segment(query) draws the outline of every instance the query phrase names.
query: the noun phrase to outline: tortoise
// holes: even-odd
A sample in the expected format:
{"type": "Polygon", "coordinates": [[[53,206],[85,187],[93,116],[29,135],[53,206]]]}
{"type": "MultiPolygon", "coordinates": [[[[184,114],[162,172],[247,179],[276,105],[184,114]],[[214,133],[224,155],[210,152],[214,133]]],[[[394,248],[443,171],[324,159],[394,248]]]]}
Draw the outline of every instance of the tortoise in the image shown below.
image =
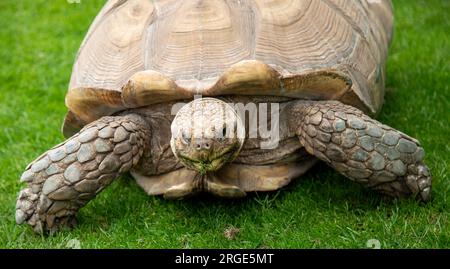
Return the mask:
{"type": "Polygon", "coordinates": [[[148,195],[161,195],[170,199],[180,199],[201,192],[209,192],[220,197],[243,197],[249,192],[277,190],[299,177],[319,161],[323,161],[346,177],[366,187],[394,197],[415,197],[424,201],[430,200],[431,175],[423,161],[424,151],[417,140],[371,118],[380,111],[384,98],[385,65],[392,34],[393,17],[391,1],[285,0],[241,0],[187,1],[109,0],[92,24],[76,58],[65,102],[68,109],[62,129],[67,140],[46,152],[29,165],[20,180],[28,184],[19,194],[16,206],[16,223],[29,223],[38,234],[75,226],[77,211],[123,173],[129,172],[148,195]]]}

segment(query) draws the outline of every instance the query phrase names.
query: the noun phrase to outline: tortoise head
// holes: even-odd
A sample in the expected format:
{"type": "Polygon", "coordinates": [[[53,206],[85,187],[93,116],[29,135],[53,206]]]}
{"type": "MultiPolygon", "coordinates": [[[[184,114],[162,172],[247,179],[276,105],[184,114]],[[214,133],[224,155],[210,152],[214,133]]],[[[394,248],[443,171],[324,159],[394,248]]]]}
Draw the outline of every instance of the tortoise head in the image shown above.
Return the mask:
{"type": "Polygon", "coordinates": [[[243,123],[233,107],[223,101],[213,98],[201,98],[193,101],[183,106],[177,113],[172,123],[171,128],[172,135],[171,140],[171,147],[174,154],[187,168],[195,170],[202,174],[218,170],[226,163],[231,161],[238,156],[244,142],[245,136],[245,128],[243,123]]]}

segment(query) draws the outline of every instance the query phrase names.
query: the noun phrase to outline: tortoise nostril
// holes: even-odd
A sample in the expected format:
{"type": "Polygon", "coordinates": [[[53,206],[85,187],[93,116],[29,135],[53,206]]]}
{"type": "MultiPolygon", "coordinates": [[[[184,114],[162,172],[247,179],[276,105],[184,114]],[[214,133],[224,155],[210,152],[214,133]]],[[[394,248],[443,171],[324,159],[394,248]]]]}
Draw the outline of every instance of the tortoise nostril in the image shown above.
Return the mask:
{"type": "Polygon", "coordinates": [[[199,142],[195,144],[195,146],[196,150],[207,149],[209,149],[211,145],[210,143],[206,142],[199,142]]]}

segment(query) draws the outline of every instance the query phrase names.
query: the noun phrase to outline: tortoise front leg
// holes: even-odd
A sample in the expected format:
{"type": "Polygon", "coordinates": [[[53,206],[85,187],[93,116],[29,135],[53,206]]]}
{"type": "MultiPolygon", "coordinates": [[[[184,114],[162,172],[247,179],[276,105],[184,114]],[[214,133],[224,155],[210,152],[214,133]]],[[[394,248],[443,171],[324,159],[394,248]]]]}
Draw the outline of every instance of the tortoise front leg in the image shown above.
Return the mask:
{"type": "Polygon", "coordinates": [[[400,197],[419,194],[422,200],[426,201],[430,198],[431,184],[431,178],[427,166],[423,163],[424,151],[418,141],[392,128],[372,119],[356,108],[345,105],[337,101],[295,101],[292,105],[290,124],[299,137],[301,143],[309,153],[324,161],[336,170],[347,177],[366,186],[391,196],[400,197]]]}
{"type": "Polygon", "coordinates": [[[75,213],[108,185],[120,174],[128,171],[137,164],[149,139],[150,131],[145,121],[139,115],[131,114],[126,116],[104,117],[88,125],[77,134],[42,155],[27,167],[20,180],[28,183],[28,187],[20,191],[16,206],[16,222],[20,224],[26,222],[34,228],[35,232],[39,233],[56,231],[63,226],[75,226],[75,213]]]}

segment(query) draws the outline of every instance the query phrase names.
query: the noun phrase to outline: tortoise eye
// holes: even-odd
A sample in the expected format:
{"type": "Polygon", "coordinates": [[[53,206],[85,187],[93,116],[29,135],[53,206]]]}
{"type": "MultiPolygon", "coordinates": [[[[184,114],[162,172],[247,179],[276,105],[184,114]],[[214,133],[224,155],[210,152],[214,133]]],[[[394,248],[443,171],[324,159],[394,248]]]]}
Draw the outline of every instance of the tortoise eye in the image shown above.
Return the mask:
{"type": "Polygon", "coordinates": [[[188,132],[182,131],[181,135],[181,139],[183,143],[187,145],[188,143],[189,145],[191,141],[191,137],[190,134],[186,133],[188,132]]]}

